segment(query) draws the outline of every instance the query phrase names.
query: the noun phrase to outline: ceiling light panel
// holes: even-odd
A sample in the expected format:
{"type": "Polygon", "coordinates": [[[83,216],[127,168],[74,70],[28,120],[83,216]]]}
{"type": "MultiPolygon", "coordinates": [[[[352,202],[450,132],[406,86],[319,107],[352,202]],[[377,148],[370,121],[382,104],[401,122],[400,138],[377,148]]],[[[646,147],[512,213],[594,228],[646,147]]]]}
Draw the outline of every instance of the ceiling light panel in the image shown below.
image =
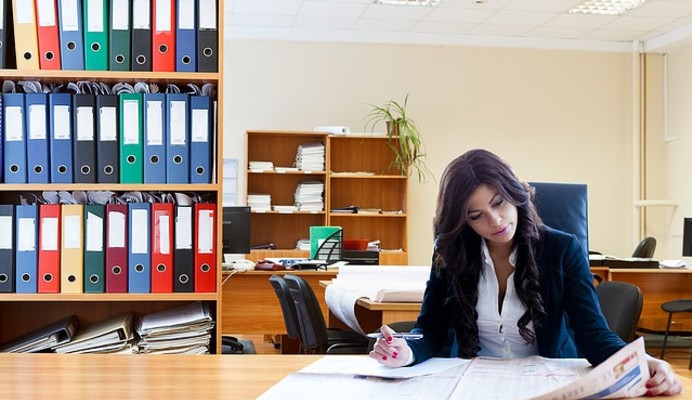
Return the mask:
{"type": "Polygon", "coordinates": [[[608,15],[621,15],[644,3],[647,0],[586,0],[573,8],[568,12],[573,13],[585,14],[608,15]]]}

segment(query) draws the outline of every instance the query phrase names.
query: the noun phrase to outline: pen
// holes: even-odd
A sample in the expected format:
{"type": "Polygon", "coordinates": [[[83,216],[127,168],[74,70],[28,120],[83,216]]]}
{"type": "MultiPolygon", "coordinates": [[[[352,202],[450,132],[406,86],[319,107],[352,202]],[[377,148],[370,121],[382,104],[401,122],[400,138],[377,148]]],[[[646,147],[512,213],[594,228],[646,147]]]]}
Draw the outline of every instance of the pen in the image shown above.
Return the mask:
{"type": "MultiPolygon", "coordinates": [[[[412,340],[422,339],[423,335],[422,334],[412,333],[394,333],[391,337],[398,338],[402,338],[412,340]]],[[[380,332],[376,332],[372,333],[368,333],[366,336],[369,338],[378,339],[383,337],[382,333],[380,332]]]]}

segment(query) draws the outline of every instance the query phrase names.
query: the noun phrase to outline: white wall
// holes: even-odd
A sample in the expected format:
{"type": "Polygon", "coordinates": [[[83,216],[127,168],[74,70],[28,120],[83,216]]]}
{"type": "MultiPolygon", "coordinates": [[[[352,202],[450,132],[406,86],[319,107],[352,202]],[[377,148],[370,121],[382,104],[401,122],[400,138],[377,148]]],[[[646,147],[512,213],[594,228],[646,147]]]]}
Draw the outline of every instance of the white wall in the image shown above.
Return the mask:
{"type": "MultiPolygon", "coordinates": [[[[428,153],[428,166],[437,178],[448,162],[470,148],[481,147],[490,149],[509,161],[519,176],[526,180],[587,183],[589,187],[590,248],[614,255],[628,256],[633,249],[632,232],[632,58],[629,54],[588,52],[424,46],[273,42],[227,40],[225,45],[224,156],[240,159],[239,201],[244,204],[245,131],[252,129],[310,130],[317,125],[348,125],[352,131],[363,131],[364,116],[370,111],[367,103],[379,104],[390,99],[402,100],[409,93],[409,113],[422,130],[428,153]]],[[[409,247],[411,264],[428,264],[432,243],[431,223],[435,205],[437,182],[421,183],[411,180],[409,192],[409,247]]]]}

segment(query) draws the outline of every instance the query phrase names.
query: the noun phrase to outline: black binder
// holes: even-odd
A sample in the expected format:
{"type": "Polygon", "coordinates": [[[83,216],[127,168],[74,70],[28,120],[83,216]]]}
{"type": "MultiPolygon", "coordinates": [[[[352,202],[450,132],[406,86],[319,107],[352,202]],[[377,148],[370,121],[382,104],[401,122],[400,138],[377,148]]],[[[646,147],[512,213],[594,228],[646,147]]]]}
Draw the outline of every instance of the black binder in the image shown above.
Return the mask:
{"type": "Polygon", "coordinates": [[[175,205],[175,212],[174,256],[174,292],[194,292],[194,276],[193,253],[193,239],[194,229],[193,206],[175,205]]]}
{"type": "Polygon", "coordinates": [[[218,72],[218,12],[216,0],[199,0],[197,14],[198,19],[197,24],[197,72],[218,72]]]}
{"type": "Polygon", "coordinates": [[[21,336],[4,343],[0,347],[0,352],[9,353],[20,353],[37,352],[49,349],[60,344],[65,343],[70,341],[77,330],[78,326],[78,321],[76,315],[71,315],[58,321],[30,332],[21,336]]]}
{"type": "Polygon", "coordinates": [[[133,0],[132,11],[132,40],[131,44],[132,54],[131,61],[132,71],[152,71],[152,40],[151,17],[151,4],[149,0],[133,0]]]}
{"type": "Polygon", "coordinates": [[[0,292],[7,293],[15,292],[15,269],[14,252],[15,243],[14,239],[15,235],[14,228],[14,206],[4,204],[0,206],[0,230],[3,236],[0,240],[0,271],[0,292]]]}
{"type": "Polygon", "coordinates": [[[95,142],[96,138],[95,109],[95,96],[91,94],[75,94],[73,101],[73,127],[74,131],[73,138],[73,146],[74,178],[75,183],[96,183],[96,153],[95,142]]]}
{"type": "Polygon", "coordinates": [[[119,183],[119,127],[119,100],[117,95],[100,95],[96,97],[96,128],[97,179],[99,183],[119,183]]]}

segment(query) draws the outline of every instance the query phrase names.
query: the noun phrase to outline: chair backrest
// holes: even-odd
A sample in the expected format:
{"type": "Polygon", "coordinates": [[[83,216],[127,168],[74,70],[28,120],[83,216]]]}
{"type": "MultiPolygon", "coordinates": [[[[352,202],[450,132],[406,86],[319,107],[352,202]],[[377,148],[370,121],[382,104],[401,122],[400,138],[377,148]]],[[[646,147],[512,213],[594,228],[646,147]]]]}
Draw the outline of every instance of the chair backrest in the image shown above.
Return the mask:
{"type": "Polygon", "coordinates": [[[299,338],[300,334],[298,318],[294,303],[287,285],[283,278],[277,275],[272,275],[269,279],[270,283],[273,287],[280,304],[287,332],[287,336],[292,339],[299,338]]]}
{"type": "Polygon", "coordinates": [[[563,183],[529,182],[528,183],[536,189],[536,197],[535,202],[540,216],[544,223],[550,227],[576,235],[584,250],[584,254],[588,255],[589,251],[588,234],[587,184],[563,183]]]}
{"type": "Polygon", "coordinates": [[[652,258],[654,254],[656,246],[656,239],[653,237],[647,237],[641,241],[637,246],[633,252],[632,257],[643,258],[652,258]]]}
{"type": "Polygon", "coordinates": [[[634,339],[643,304],[643,296],[639,287],[631,283],[615,281],[606,281],[598,284],[596,288],[601,308],[611,330],[621,337],[624,341],[629,342],[634,339]]]}
{"type": "Polygon", "coordinates": [[[328,347],[328,335],[327,326],[318,301],[312,289],[307,282],[302,277],[290,274],[286,274],[284,278],[295,306],[298,318],[299,326],[301,334],[301,340],[304,351],[324,354],[328,347]]]}

